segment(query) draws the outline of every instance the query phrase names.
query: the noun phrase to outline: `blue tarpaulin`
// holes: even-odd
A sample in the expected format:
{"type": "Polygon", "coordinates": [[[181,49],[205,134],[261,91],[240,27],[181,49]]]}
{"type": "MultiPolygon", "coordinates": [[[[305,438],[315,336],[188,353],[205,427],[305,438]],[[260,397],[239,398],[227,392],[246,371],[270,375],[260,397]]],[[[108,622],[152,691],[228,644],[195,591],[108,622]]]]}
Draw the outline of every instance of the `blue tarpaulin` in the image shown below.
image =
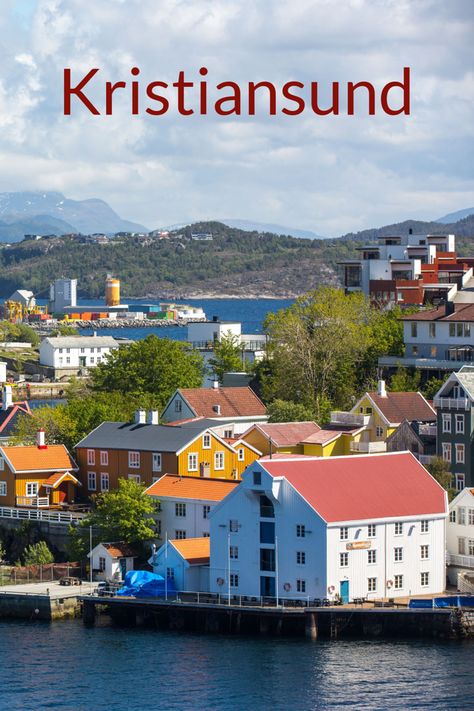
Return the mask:
{"type": "Polygon", "coordinates": [[[126,574],[123,586],[117,592],[117,596],[130,596],[138,598],[146,598],[165,597],[166,594],[173,596],[177,592],[173,580],[168,578],[166,585],[165,580],[162,576],[146,571],[130,571],[126,574]]]}
{"type": "Polygon", "coordinates": [[[474,596],[455,595],[455,596],[438,597],[431,599],[414,599],[409,602],[409,608],[413,609],[432,608],[461,607],[474,607],[474,596]]]}

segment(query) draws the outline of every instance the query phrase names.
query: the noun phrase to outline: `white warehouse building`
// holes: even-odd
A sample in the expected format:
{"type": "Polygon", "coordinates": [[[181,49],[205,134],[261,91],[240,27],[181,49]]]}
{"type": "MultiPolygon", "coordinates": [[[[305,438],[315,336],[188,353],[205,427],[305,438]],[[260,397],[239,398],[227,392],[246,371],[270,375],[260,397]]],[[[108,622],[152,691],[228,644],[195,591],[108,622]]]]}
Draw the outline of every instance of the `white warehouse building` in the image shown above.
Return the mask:
{"type": "Polygon", "coordinates": [[[120,347],[118,341],[110,336],[69,336],[47,337],[40,343],[40,364],[57,369],[76,369],[93,367],[102,362],[112,349],[120,347]]]}
{"type": "Polygon", "coordinates": [[[236,595],[323,599],[340,597],[345,602],[358,598],[375,599],[439,593],[445,589],[445,533],[448,507],[446,493],[410,452],[322,458],[264,458],[255,462],[244,472],[241,484],[210,512],[211,529],[210,592],[236,595]]]}

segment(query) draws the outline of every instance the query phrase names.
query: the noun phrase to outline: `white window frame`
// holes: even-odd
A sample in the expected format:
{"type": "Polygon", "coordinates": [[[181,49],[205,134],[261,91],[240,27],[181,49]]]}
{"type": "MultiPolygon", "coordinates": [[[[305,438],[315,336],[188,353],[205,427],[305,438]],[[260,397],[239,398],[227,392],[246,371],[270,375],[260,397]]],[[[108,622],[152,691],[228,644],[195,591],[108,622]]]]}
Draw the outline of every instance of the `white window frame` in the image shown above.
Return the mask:
{"type": "Polygon", "coordinates": [[[465,486],[465,474],[463,473],[456,473],[455,476],[455,487],[458,492],[463,490],[465,486]]]}
{"type": "Polygon", "coordinates": [[[37,497],[38,495],[39,487],[39,483],[37,482],[28,482],[27,481],[25,490],[26,492],[26,496],[29,497],[37,497]]]}
{"type": "Polygon", "coordinates": [[[370,592],[377,592],[377,578],[375,577],[369,577],[367,580],[367,591],[370,592]]]}
{"type": "Polygon", "coordinates": [[[233,533],[237,533],[239,530],[239,523],[237,519],[230,519],[229,522],[229,532],[233,533]]]}
{"type": "Polygon", "coordinates": [[[109,474],[106,472],[101,472],[100,476],[100,480],[101,490],[102,492],[111,490],[110,489],[110,481],[109,474]]]}
{"type": "Polygon", "coordinates": [[[376,536],[376,524],[369,524],[368,527],[368,538],[375,538],[376,536]]]}
{"type": "Polygon", "coordinates": [[[394,577],[394,589],[398,590],[403,589],[403,574],[396,574],[394,577]]]}
{"type": "Polygon", "coordinates": [[[152,452],[152,471],[155,472],[161,472],[162,470],[162,457],[161,453],[156,452],[152,452]]]}
{"type": "Polygon", "coordinates": [[[404,555],[403,554],[403,547],[394,547],[394,562],[398,563],[399,562],[403,562],[404,555]]]}
{"type": "Polygon", "coordinates": [[[202,437],[202,445],[203,449],[210,449],[211,447],[211,436],[209,433],[205,433],[202,437]]]}
{"type": "Polygon", "coordinates": [[[87,474],[88,490],[91,491],[96,491],[97,489],[97,477],[96,472],[89,471],[87,474]]]}
{"type": "Polygon", "coordinates": [[[108,451],[106,450],[101,450],[100,453],[100,465],[103,466],[108,466],[108,451]]]}
{"type": "Polygon", "coordinates": [[[466,525],[466,511],[465,507],[458,507],[458,525],[466,525]]]}
{"type": "Polygon", "coordinates": [[[367,552],[368,556],[367,561],[369,565],[373,565],[377,563],[377,553],[376,549],[369,549],[367,552]]]}
{"type": "Polygon", "coordinates": [[[430,521],[428,520],[422,520],[421,522],[420,529],[422,534],[426,534],[430,532],[429,531],[430,525],[429,527],[430,521]]]}
{"type": "Polygon", "coordinates": [[[427,544],[422,544],[420,547],[420,559],[423,560],[428,560],[429,558],[429,545],[427,544]]]}
{"type": "Polygon", "coordinates": [[[106,569],[106,558],[103,556],[99,556],[99,572],[103,573],[106,569]]]}
{"type": "Polygon", "coordinates": [[[297,579],[296,582],[296,591],[299,593],[306,593],[306,580],[304,579],[297,579]]]}
{"type": "Polygon", "coordinates": [[[229,579],[229,583],[231,588],[238,588],[239,586],[239,574],[237,573],[230,573],[229,579]]]}
{"type": "Polygon", "coordinates": [[[131,451],[128,451],[128,464],[129,468],[140,468],[140,452],[135,450],[131,451]]]}
{"type": "Polygon", "coordinates": [[[238,546],[234,545],[230,545],[229,548],[229,558],[233,560],[238,560],[239,556],[238,546]]]}
{"type": "Polygon", "coordinates": [[[245,459],[245,452],[244,447],[240,447],[237,449],[238,457],[238,461],[244,461],[245,459]]]}
{"type": "Polygon", "coordinates": [[[452,523],[456,523],[456,509],[452,509],[449,514],[449,522],[452,523]]]}
{"type": "Polygon", "coordinates": [[[224,451],[219,450],[221,451],[216,451],[214,454],[214,467],[215,471],[223,471],[225,468],[225,455],[224,451]]]}
{"type": "Polygon", "coordinates": [[[306,563],[306,552],[304,551],[296,551],[296,564],[299,565],[305,565],[306,563]]]}
{"type": "Polygon", "coordinates": [[[455,446],[455,454],[456,464],[464,464],[465,462],[465,445],[460,443],[456,443],[455,446]]]}
{"type": "Polygon", "coordinates": [[[7,496],[7,482],[5,481],[0,481],[0,496],[5,497],[7,496]]]}
{"type": "Polygon", "coordinates": [[[474,526],[474,508],[468,508],[467,511],[467,517],[468,525],[470,526],[474,526]]]}
{"type": "Polygon", "coordinates": [[[452,450],[451,443],[447,442],[443,442],[442,445],[442,457],[444,461],[451,463],[452,455],[452,450]]]}
{"type": "Polygon", "coordinates": [[[195,471],[197,472],[199,467],[198,466],[198,453],[194,452],[190,452],[189,454],[188,452],[188,471],[190,472],[195,471]]]}
{"type": "Polygon", "coordinates": [[[349,531],[348,527],[340,527],[339,531],[340,535],[340,540],[348,540],[348,531],[349,531]]]}
{"type": "Polygon", "coordinates": [[[420,573],[420,583],[421,587],[428,587],[429,585],[429,573],[428,571],[424,571],[420,573]]]}
{"type": "Polygon", "coordinates": [[[87,449],[87,465],[91,466],[95,465],[95,450],[93,449],[87,449]]]}
{"type": "Polygon", "coordinates": [[[465,418],[463,414],[455,414],[455,433],[458,434],[464,434],[465,430],[465,418]]]}
{"type": "Polygon", "coordinates": [[[383,437],[384,433],[384,428],[381,426],[376,426],[376,436],[379,437],[383,437]]]}
{"type": "Polygon", "coordinates": [[[176,502],[175,505],[175,516],[181,518],[186,517],[187,510],[186,503],[184,502],[176,502]]]}
{"type": "Polygon", "coordinates": [[[403,522],[395,522],[394,526],[395,526],[394,530],[394,534],[395,536],[399,536],[403,535],[403,522]]]}
{"type": "Polygon", "coordinates": [[[443,413],[442,416],[442,432],[445,433],[451,433],[452,428],[451,423],[452,425],[452,418],[451,413],[443,413]]]}
{"type": "Polygon", "coordinates": [[[134,481],[138,484],[142,483],[141,482],[141,478],[140,474],[133,473],[129,473],[128,475],[128,479],[134,481]]]}
{"type": "Polygon", "coordinates": [[[339,555],[339,566],[342,567],[348,567],[349,563],[349,556],[348,552],[341,552],[339,555]]]}

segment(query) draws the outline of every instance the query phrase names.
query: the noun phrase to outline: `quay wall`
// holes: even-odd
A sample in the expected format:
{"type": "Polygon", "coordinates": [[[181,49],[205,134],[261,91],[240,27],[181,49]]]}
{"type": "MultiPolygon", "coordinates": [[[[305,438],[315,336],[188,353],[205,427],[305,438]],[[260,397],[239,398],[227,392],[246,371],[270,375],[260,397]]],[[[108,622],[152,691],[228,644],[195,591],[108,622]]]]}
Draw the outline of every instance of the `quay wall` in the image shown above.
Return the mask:
{"type": "Polygon", "coordinates": [[[21,619],[31,621],[38,620],[49,621],[74,618],[80,615],[81,606],[79,600],[79,595],[75,597],[51,598],[47,595],[41,594],[31,594],[8,592],[0,592],[0,619],[21,619]]]}

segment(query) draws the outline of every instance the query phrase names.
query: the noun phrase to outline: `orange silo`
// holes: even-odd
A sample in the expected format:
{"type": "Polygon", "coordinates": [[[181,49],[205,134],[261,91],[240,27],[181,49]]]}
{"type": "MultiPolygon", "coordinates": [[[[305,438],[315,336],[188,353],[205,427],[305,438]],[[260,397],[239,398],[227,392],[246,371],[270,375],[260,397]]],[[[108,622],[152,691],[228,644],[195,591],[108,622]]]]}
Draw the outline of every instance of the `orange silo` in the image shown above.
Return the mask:
{"type": "Polygon", "coordinates": [[[120,280],[112,277],[108,276],[106,280],[105,299],[105,304],[110,307],[118,306],[120,303],[120,280]]]}

